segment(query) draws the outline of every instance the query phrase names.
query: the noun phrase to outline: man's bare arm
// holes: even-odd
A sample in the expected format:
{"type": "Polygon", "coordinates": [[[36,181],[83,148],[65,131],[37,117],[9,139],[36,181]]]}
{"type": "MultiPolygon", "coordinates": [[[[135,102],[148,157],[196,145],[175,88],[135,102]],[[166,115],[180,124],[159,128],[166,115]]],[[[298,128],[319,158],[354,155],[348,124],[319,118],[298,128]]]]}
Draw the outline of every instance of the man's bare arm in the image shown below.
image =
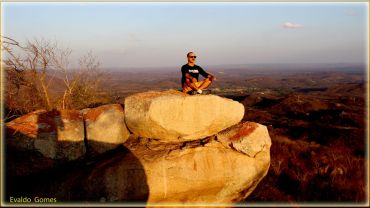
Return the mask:
{"type": "Polygon", "coordinates": [[[207,79],[208,78],[212,81],[216,80],[216,77],[213,75],[208,73],[207,79]]]}

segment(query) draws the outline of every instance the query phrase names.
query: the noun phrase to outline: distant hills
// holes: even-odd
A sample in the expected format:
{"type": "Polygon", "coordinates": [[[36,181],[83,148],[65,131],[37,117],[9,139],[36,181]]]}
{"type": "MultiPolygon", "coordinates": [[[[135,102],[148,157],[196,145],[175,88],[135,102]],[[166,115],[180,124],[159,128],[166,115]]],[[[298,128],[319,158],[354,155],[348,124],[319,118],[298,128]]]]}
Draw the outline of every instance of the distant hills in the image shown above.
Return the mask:
{"type": "MultiPolygon", "coordinates": [[[[314,72],[318,71],[337,72],[355,72],[364,73],[367,68],[366,64],[339,63],[333,64],[328,63],[322,64],[313,64],[309,63],[303,64],[280,64],[282,63],[274,64],[236,64],[214,65],[203,65],[200,63],[199,65],[203,67],[207,71],[213,72],[228,71],[232,70],[250,72],[267,72],[276,71],[285,72],[283,71],[292,72],[307,72],[311,71],[314,72]]],[[[184,63],[182,63],[177,66],[150,67],[110,67],[102,68],[106,71],[115,72],[153,72],[157,72],[178,71],[184,63]]]]}

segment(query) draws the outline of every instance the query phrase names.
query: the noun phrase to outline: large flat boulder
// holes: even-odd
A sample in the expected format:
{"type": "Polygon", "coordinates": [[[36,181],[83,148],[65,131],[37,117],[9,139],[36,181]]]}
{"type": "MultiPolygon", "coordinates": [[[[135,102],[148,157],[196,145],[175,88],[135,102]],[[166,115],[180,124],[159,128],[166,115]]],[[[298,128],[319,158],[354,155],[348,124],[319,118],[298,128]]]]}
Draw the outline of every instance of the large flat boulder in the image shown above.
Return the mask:
{"type": "Polygon", "coordinates": [[[124,110],[120,104],[112,104],[108,105],[105,105],[94,108],[85,109],[81,111],[83,113],[86,127],[86,135],[88,147],[92,150],[97,153],[102,153],[115,148],[120,145],[124,143],[129,137],[130,133],[127,128],[125,123],[124,116],[124,110]]]}
{"type": "Polygon", "coordinates": [[[244,113],[244,109],[243,105],[235,101],[214,95],[198,95],[192,96],[186,95],[178,91],[170,90],[171,91],[158,92],[154,91],[135,94],[125,99],[125,121],[130,131],[139,136],[149,138],[158,139],[164,142],[179,141],[189,141],[210,136],[239,122],[243,117],[244,113]]]}
{"type": "Polygon", "coordinates": [[[27,151],[36,152],[47,158],[59,160],[74,160],[83,156],[85,152],[83,119],[79,111],[73,110],[54,110],[52,111],[38,110],[25,115],[6,123],[6,141],[8,146],[18,151],[27,151]]]}

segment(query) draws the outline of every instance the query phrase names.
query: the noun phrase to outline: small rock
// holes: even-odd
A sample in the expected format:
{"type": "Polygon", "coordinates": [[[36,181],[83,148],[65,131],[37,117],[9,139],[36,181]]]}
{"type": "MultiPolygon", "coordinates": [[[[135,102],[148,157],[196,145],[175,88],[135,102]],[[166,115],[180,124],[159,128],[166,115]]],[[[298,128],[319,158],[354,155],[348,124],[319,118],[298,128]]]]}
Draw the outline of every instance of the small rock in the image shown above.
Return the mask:
{"type": "Polygon", "coordinates": [[[130,134],[126,126],[124,116],[124,111],[121,105],[117,104],[113,104],[109,105],[105,105],[95,108],[82,110],[81,112],[84,116],[86,127],[86,136],[88,145],[91,150],[98,153],[102,153],[107,151],[113,149],[122,144],[129,138],[130,134]]]}
{"type": "Polygon", "coordinates": [[[219,141],[227,147],[231,147],[238,151],[251,157],[255,157],[257,154],[265,149],[269,149],[271,145],[271,140],[267,131],[267,127],[253,122],[244,122],[231,127],[217,134],[217,140],[219,141]]]}

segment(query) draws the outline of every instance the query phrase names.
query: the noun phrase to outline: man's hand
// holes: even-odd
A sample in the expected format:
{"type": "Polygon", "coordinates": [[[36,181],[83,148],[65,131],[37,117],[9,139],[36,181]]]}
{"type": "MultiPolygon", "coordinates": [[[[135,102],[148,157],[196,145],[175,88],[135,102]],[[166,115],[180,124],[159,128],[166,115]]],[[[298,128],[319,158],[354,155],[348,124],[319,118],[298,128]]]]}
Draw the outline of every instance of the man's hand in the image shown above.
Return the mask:
{"type": "Polygon", "coordinates": [[[216,77],[210,74],[209,73],[208,77],[210,80],[211,81],[217,80],[216,79],[216,77]]]}

